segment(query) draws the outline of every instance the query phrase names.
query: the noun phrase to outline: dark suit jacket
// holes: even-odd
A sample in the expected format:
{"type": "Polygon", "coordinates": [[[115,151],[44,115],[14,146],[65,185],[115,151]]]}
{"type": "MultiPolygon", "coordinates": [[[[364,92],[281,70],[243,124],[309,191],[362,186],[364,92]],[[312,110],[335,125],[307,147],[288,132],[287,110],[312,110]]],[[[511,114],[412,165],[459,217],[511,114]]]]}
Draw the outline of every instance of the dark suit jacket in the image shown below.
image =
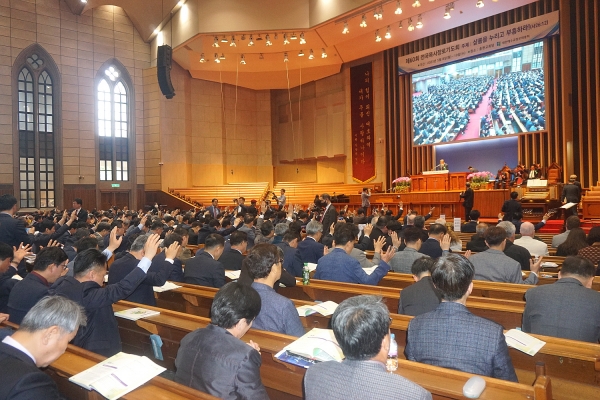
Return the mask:
{"type": "MultiPolygon", "coordinates": [[[[155,263],[154,259],[155,269],[152,271],[149,269],[144,280],[124,299],[132,302],[156,306],[156,300],[154,296],[153,286],[160,286],[164,285],[173,268],[174,265],[164,260],[157,259],[155,263]]],[[[137,266],[139,262],[131,253],[126,253],[125,255],[112,263],[109,272],[108,285],[112,285],[118,283],[130,274],[137,266]]]]}
{"type": "Polygon", "coordinates": [[[303,265],[300,261],[299,257],[297,257],[298,248],[293,248],[287,242],[282,242],[276,245],[283,250],[284,254],[283,268],[289,273],[293,276],[300,277],[302,276],[303,265]]]}
{"type": "Polygon", "coordinates": [[[523,324],[522,328],[524,332],[596,343],[600,342],[600,293],[584,287],[579,280],[572,278],[563,278],[550,285],[542,285],[528,290],[525,295],[526,305],[523,316],[523,324]]]}
{"type": "Polygon", "coordinates": [[[141,268],[136,268],[117,284],[110,284],[102,288],[96,282],[90,281],[81,283],[71,276],[60,277],[50,290],[51,294],[58,294],[70,299],[81,305],[85,310],[87,318],[87,326],[79,328],[72,344],[107,357],[110,357],[121,351],[121,342],[117,322],[112,309],[113,303],[127,298],[144,279],[146,275],[141,268]]]}
{"type": "Polygon", "coordinates": [[[27,313],[38,301],[47,295],[49,287],[45,281],[38,275],[34,272],[31,272],[21,281],[16,284],[11,291],[8,302],[9,321],[19,325],[27,313]]]}
{"type": "Polygon", "coordinates": [[[561,197],[561,201],[565,201],[566,200],[568,202],[579,203],[579,202],[581,198],[581,192],[579,187],[574,184],[569,183],[564,185],[562,190],[561,197]]]}
{"type": "Polygon", "coordinates": [[[463,304],[452,302],[443,302],[433,311],[416,317],[409,323],[405,352],[407,359],[411,361],[424,362],[428,364],[475,374],[517,382],[517,377],[510,358],[502,326],[489,320],[473,315],[463,304]]]}
{"type": "Polygon", "coordinates": [[[0,241],[9,245],[16,247],[20,245],[20,243],[28,244],[30,243],[30,239],[26,231],[26,228],[23,222],[19,220],[14,218],[8,214],[4,213],[0,213],[0,241]]]}
{"type": "Polygon", "coordinates": [[[441,296],[439,291],[433,284],[431,276],[426,276],[417,282],[405,288],[400,291],[400,298],[398,312],[400,314],[415,316],[420,315],[435,310],[441,301],[441,296]]]}
{"type": "MultiPolygon", "coordinates": [[[[281,277],[277,282],[276,280],[274,287],[275,291],[278,291],[281,283],[287,287],[291,287],[296,286],[296,280],[294,276],[289,273],[284,269],[282,269],[281,277]]],[[[250,274],[248,268],[243,265],[240,273],[240,277],[238,280],[239,283],[250,286],[254,281],[250,274]]]]}
{"type": "Polygon", "coordinates": [[[323,225],[323,231],[328,233],[330,228],[333,223],[337,222],[337,218],[338,214],[337,211],[333,205],[334,204],[331,204],[323,216],[322,221],[321,221],[323,225]]]}
{"type": "Polygon", "coordinates": [[[504,254],[513,259],[517,261],[521,264],[521,270],[530,270],[530,265],[531,255],[529,251],[525,248],[521,246],[515,244],[509,240],[506,240],[506,245],[504,250],[504,254]]]}
{"type": "Polygon", "coordinates": [[[77,214],[77,218],[75,222],[85,222],[87,221],[88,213],[86,209],[81,208],[77,214]]]}
{"type": "Polygon", "coordinates": [[[229,250],[224,251],[219,260],[220,263],[223,264],[224,269],[229,270],[241,270],[243,261],[245,257],[239,251],[230,248],[229,250]]]}
{"type": "Polygon", "coordinates": [[[521,203],[517,200],[509,199],[511,200],[506,200],[503,205],[501,210],[504,214],[503,220],[506,221],[512,221],[514,218],[514,213],[517,212],[522,212],[522,207],[521,203]]]}
{"type": "Polygon", "coordinates": [[[175,381],[182,384],[223,399],[232,400],[242,399],[265,400],[269,398],[260,378],[261,357],[258,351],[251,347],[241,340],[236,338],[224,329],[210,323],[206,328],[198,329],[188,334],[182,339],[175,362],[176,372],[175,381]]]}
{"type": "Polygon", "coordinates": [[[210,215],[214,220],[215,216],[215,212],[217,216],[221,211],[218,207],[215,207],[211,205],[205,209],[210,212],[210,215]]]}
{"type": "Polygon", "coordinates": [[[464,199],[463,206],[463,207],[467,208],[471,208],[473,207],[474,193],[473,189],[469,188],[468,188],[459,196],[464,199]]]}
{"type": "Polygon", "coordinates": [[[40,370],[29,356],[17,349],[4,343],[0,343],[0,399],[42,399],[46,400],[63,399],[59,392],[57,387],[51,377],[40,370]]]}
{"type": "Polygon", "coordinates": [[[299,261],[302,265],[305,263],[317,263],[319,259],[323,256],[324,245],[315,241],[312,237],[307,237],[298,244],[297,250],[297,257],[299,257],[299,261]]]}
{"type": "MultiPolygon", "coordinates": [[[[184,282],[183,266],[181,260],[175,257],[171,272],[167,278],[168,281],[177,282],[184,282]]],[[[149,272],[160,272],[162,266],[165,261],[166,257],[165,250],[153,257],[152,263],[148,271],[149,272]]]]}
{"type": "Polygon", "coordinates": [[[427,240],[423,242],[421,247],[419,251],[420,253],[425,254],[433,258],[438,258],[442,256],[443,252],[441,247],[440,242],[432,238],[428,238],[427,240]]]}
{"type": "Polygon", "coordinates": [[[461,233],[475,233],[476,231],[476,227],[478,223],[477,221],[470,221],[463,224],[462,223],[461,229],[461,233]]]}
{"type": "Polygon", "coordinates": [[[467,250],[471,250],[473,252],[481,252],[485,251],[489,248],[488,247],[483,236],[482,236],[478,234],[472,236],[471,241],[467,242],[466,247],[467,250]]]}
{"type": "Polygon", "coordinates": [[[196,254],[196,256],[188,260],[184,273],[184,282],[197,285],[219,288],[225,284],[225,270],[223,264],[216,260],[207,252],[201,252],[196,254]]]}

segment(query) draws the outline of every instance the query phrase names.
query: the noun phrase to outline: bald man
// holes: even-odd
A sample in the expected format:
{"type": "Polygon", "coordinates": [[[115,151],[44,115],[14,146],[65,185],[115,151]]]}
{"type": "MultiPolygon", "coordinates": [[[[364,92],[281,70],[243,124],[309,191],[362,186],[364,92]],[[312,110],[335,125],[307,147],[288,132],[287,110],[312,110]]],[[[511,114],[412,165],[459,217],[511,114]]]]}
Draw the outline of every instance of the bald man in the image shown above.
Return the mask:
{"type": "Polygon", "coordinates": [[[520,230],[521,238],[515,240],[514,244],[525,248],[529,251],[531,255],[536,256],[545,256],[549,255],[548,246],[543,242],[534,238],[535,233],[535,229],[534,225],[530,222],[522,222],[520,230]]]}

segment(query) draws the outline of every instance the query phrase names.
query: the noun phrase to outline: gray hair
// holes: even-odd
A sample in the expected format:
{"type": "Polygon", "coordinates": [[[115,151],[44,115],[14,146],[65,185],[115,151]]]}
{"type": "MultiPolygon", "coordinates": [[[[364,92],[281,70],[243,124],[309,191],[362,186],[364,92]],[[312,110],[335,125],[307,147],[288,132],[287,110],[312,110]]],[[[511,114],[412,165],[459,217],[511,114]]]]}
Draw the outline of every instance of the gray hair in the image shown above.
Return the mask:
{"type": "Polygon", "coordinates": [[[322,223],[315,220],[311,220],[306,226],[306,231],[307,235],[311,236],[323,231],[323,227],[322,223]]]}
{"type": "Polygon", "coordinates": [[[64,333],[71,333],[77,330],[81,326],[86,326],[87,320],[84,309],[77,303],[64,297],[58,295],[56,296],[47,296],[38,301],[29,311],[25,316],[20,325],[19,329],[26,332],[33,333],[55,326],[59,327],[64,333]]]}
{"type": "MultiPolygon", "coordinates": [[[[476,233],[480,234],[484,234],[485,232],[488,228],[488,224],[484,223],[478,223],[476,227],[476,233]]],[[[511,223],[509,224],[513,225],[513,227],[515,226],[511,223]]],[[[509,234],[508,236],[510,236],[509,234]]],[[[507,232],[508,234],[508,231],[507,232]]]]}
{"type": "Polygon", "coordinates": [[[139,235],[134,241],[130,248],[130,251],[135,252],[141,251],[145,246],[149,236],[147,235],[139,235]]]}
{"type": "Polygon", "coordinates": [[[288,224],[284,223],[279,223],[275,226],[274,233],[275,231],[275,235],[282,236],[289,230],[289,228],[288,224]]]}
{"type": "Polygon", "coordinates": [[[503,221],[499,223],[498,222],[497,226],[502,228],[506,231],[508,239],[509,238],[516,234],[516,228],[514,224],[512,222],[508,221],[503,221]]]}

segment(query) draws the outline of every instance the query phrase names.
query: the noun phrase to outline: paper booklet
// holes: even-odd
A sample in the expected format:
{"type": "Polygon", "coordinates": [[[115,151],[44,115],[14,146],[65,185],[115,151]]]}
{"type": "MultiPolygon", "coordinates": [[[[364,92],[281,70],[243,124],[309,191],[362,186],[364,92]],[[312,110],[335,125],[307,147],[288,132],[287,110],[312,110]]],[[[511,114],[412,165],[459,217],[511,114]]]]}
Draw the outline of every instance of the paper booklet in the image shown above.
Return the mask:
{"type": "Polygon", "coordinates": [[[138,308],[134,308],[120,311],[114,313],[115,316],[127,319],[134,321],[144,318],[160,314],[160,312],[137,307],[138,308]]]}
{"type": "Polygon", "coordinates": [[[505,333],[506,342],[508,346],[514,348],[527,354],[533,356],[547,343],[534,337],[517,329],[512,329],[505,333]]]}
{"type": "Polygon", "coordinates": [[[572,207],[577,205],[579,203],[568,202],[570,203],[567,203],[560,207],[561,208],[565,209],[569,209],[572,208],[572,207]]]}
{"type": "Polygon", "coordinates": [[[328,316],[333,314],[337,308],[338,304],[332,301],[325,301],[327,302],[320,303],[313,305],[306,305],[298,307],[297,306],[297,310],[300,317],[305,316],[311,315],[318,312],[324,316],[328,316]]]}
{"type": "Polygon", "coordinates": [[[310,273],[311,272],[312,272],[316,270],[318,264],[314,263],[307,263],[307,265],[310,273]]]}
{"type": "Polygon", "coordinates": [[[370,275],[377,269],[379,265],[374,265],[373,267],[363,268],[364,272],[368,275],[370,275]]]}
{"type": "Polygon", "coordinates": [[[225,276],[230,279],[233,280],[238,280],[241,274],[241,270],[225,270],[225,276]]]}
{"type": "Polygon", "coordinates": [[[168,281],[162,286],[154,286],[153,288],[154,292],[163,292],[176,289],[179,288],[183,287],[175,284],[175,283],[168,281]]]}
{"type": "Polygon", "coordinates": [[[326,361],[336,361],[340,362],[344,359],[344,355],[335,338],[333,331],[328,329],[313,328],[313,329],[300,338],[283,348],[280,352],[276,354],[276,358],[282,361],[306,368],[316,363],[326,361]]]}
{"type": "Polygon", "coordinates": [[[69,378],[70,381],[89,390],[95,390],[105,397],[110,400],[118,398],[134,390],[161,373],[166,370],[145,357],[120,352],[114,356],[109,358],[102,362],[69,378]]]}

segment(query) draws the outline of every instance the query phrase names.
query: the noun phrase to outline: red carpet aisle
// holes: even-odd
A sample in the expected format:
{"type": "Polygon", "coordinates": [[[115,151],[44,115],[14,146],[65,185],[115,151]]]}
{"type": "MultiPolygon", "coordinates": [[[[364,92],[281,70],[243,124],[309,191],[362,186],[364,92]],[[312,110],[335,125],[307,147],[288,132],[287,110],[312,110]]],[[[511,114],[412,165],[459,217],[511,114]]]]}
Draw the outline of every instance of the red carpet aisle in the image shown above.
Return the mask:
{"type": "Polygon", "coordinates": [[[496,89],[495,82],[485,94],[480,104],[473,114],[470,114],[470,120],[463,134],[459,134],[455,139],[456,141],[479,138],[479,133],[480,127],[481,117],[489,115],[491,109],[489,105],[489,98],[492,92],[496,89]]]}

